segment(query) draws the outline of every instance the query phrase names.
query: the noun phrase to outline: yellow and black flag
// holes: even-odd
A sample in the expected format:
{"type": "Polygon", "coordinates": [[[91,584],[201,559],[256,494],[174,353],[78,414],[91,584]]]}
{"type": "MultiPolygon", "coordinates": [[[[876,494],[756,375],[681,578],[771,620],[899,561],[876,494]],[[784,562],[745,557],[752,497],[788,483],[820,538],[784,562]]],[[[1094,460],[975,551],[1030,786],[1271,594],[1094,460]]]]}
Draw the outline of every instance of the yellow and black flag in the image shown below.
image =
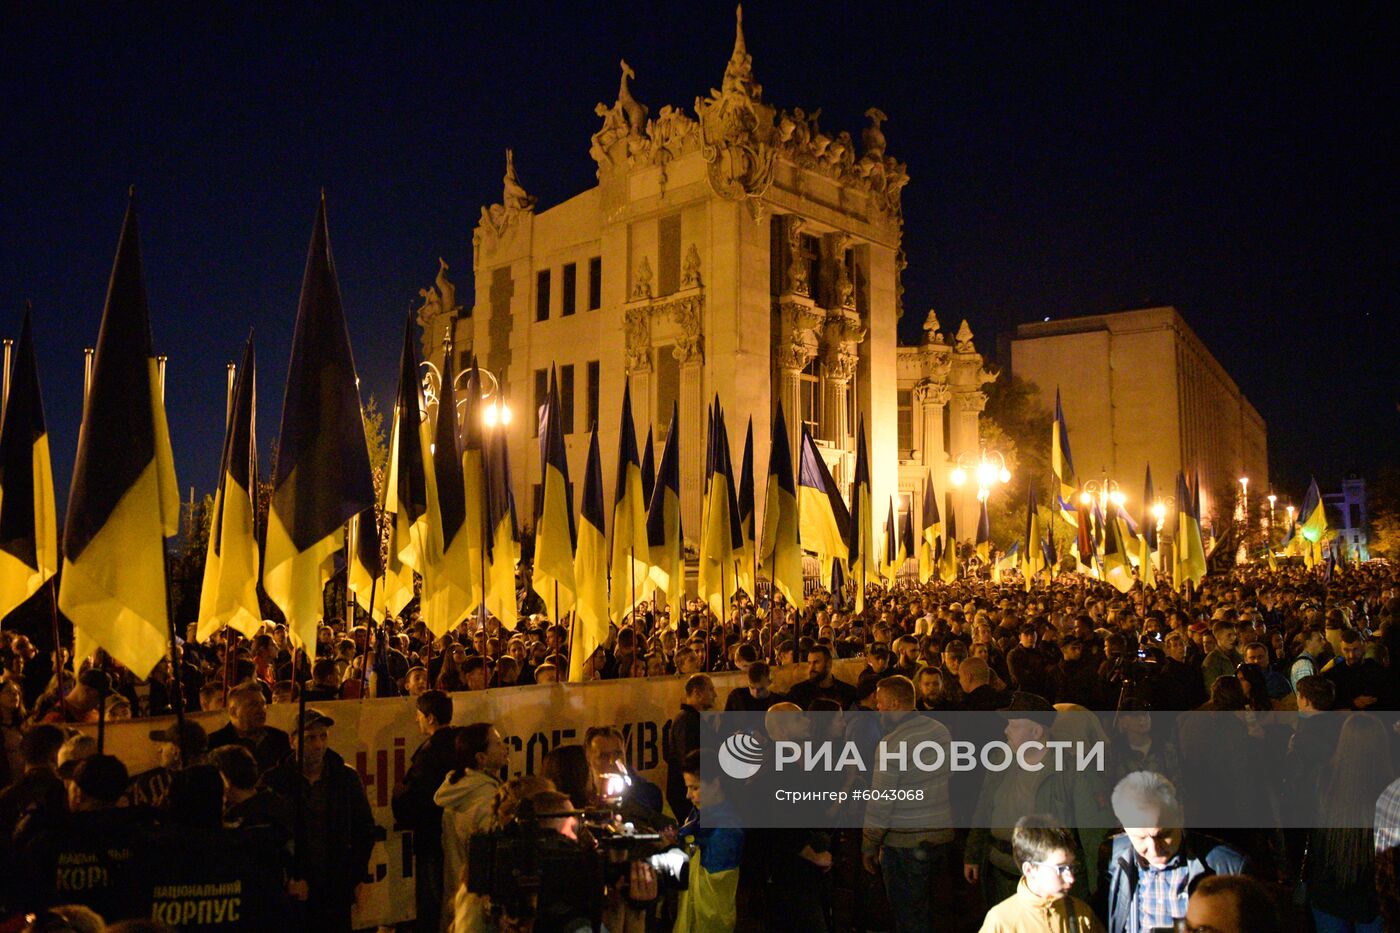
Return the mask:
{"type": "Polygon", "coordinates": [[[398,392],[391,431],[388,464],[382,493],[381,512],[389,534],[388,563],[385,576],[387,610],[394,615],[400,614],[415,597],[414,573],[427,579],[443,558],[435,473],[429,467],[432,461],[432,436],[426,413],[420,380],[414,317],[409,316],[405,327],[398,392]]]}
{"type": "Polygon", "coordinates": [[[314,660],[317,626],[323,615],[323,588],[333,569],[335,553],[345,545],[345,524],[356,514],[373,509],[375,499],[353,358],[329,240],[325,201],[322,197],[314,225],[295,326],[279,435],[279,446],[269,511],[264,569],[264,590],[285,614],[289,635],[314,660]]]}
{"type": "Polygon", "coordinates": [[[1324,504],[1315,477],[1310,477],[1310,483],[1298,514],[1299,532],[1306,541],[1313,545],[1320,544],[1328,528],[1324,504]]]}
{"type": "Polygon", "coordinates": [[[485,502],[487,562],[485,602],[487,610],[507,627],[515,627],[519,617],[515,574],[520,555],[516,504],[511,483],[511,473],[505,428],[496,428],[488,438],[484,465],[486,480],[485,502]]]}
{"type": "Polygon", "coordinates": [[[874,520],[869,463],[863,416],[858,421],[856,461],[851,493],[849,554],[847,564],[849,577],[856,586],[855,612],[864,611],[865,589],[868,579],[878,575],[878,560],[874,539],[874,520]]]}
{"type": "Polygon", "coordinates": [[[737,518],[740,530],[740,544],[735,556],[737,568],[737,586],[755,600],[755,564],[757,557],[755,543],[756,530],[752,416],[748,421],[736,499],[738,509],[737,518]]]}
{"type": "Polygon", "coordinates": [[[797,495],[800,523],[800,539],[803,549],[815,553],[824,570],[835,559],[844,564],[848,557],[851,519],[845,503],[811,436],[807,426],[802,424],[797,481],[797,495]]]}
{"type": "Polygon", "coordinates": [[[577,593],[573,622],[570,632],[569,665],[569,682],[584,681],[585,665],[598,647],[606,641],[609,629],[608,598],[608,553],[604,525],[603,484],[596,423],[592,428],[586,464],[574,568],[577,593]]]}
{"type": "Polygon", "coordinates": [[[108,289],[76,457],[65,522],[59,608],[74,624],[75,658],[84,659],[96,646],[104,649],[139,678],[145,678],[169,648],[170,631],[168,614],[165,538],[178,532],[180,502],[152,339],[133,196],[127,210],[108,289]]]}
{"type": "Polygon", "coordinates": [[[59,562],[55,497],[50,453],[31,327],[31,313],[26,310],[18,343],[15,345],[9,392],[0,429],[0,619],[26,601],[57,572],[59,562]]]}
{"type": "Polygon", "coordinates": [[[665,444],[649,505],[647,520],[647,535],[649,559],[649,579],[656,589],[664,594],[672,626],[679,622],[684,596],[685,569],[680,496],[678,406],[674,401],[665,444]]]}
{"type": "Polygon", "coordinates": [[[920,526],[920,536],[918,552],[918,574],[920,583],[927,583],[937,571],[937,544],[941,529],[941,522],[935,489],[933,485],[930,472],[926,472],[920,526]]]}
{"type": "Polygon", "coordinates": [[[733,467],[723,412],[718,410],[714,419],[715,430],[711,442],[713,470],[708,485],[708,506],[705,510],[706,527],[703,532],[697,579],[697,595],[707,602],[716,619],[724,621],[727,615],[727,608],[737,588],[735,558],[742,545],[733,467]]]}
{"type": "Polygon", "coordinates": [[[575,528],[571,503],[572,493],[565,447],[559,393],[554,371],[551,367],[548,399],[541,429],[542,500],[541,513],[536,518],[532,586],[545,604],[549,620],[557,624],[573,606],[575,596],[574,551],[575,528]]]}
{"type": "Polygon", "coordinates": [[[800,540],[800,522],[797,490],[795,486],[787,428],[782,407],[779,401],[773,424],[765,499],[764,520],[761,543],[759,550],[760,570],[768,576],[774,588],[783,595],[794,610],[801,610],[805,604],[803,561],[800,540]]]}
{"type": "Polygon", "coordinates": [[[205,642],[226,625],[250,638],[260,630],[262,619],[257,593],[260,562],[258,539],[255,527],[255,500],[258,477],[255,431],[256,387],[254,345],[250,334],[236,373],[221,462],[222,467],[211,519],[197,623],[197,640],[205,642]]]}
{"type": "Polygon", "coordinates": [[[619,447],[612,518],[612,535],[610,541],[610,612],[612,620],[619,624],[643,598],[643,585],[648,577],[649,548],[646,525],[648,504],[645,499],[631,405],[629,379],[625,383],[619,431],[619,447]]]}
{"type": "MultiPolygon", "coordinates": [[[[438,500],[442,549],[439,563],[424,580],[422,594],[422,618],[434,636],[440,637],[464,619],[480,600],[479,567],[468,553],[469,522],[465,506],[465,486],[462,449],[457,420],[458,407],[453,377],[449,374],[442,380],[431,453],[438,500]]],[[[478,511],[469,518],[479,527],[481,515],[478,511]]],[[[449,346],[445,358],[450,360],[452,354],[449,346]]]]}
{"type": "Polygon", "coordinates": [[[882,557],[880,563],[880,576],[887,586],[893,584],[898,563],[898,532],[893,505],[893,498],[888,504],[888,512],[883,535],[882,557]]]}

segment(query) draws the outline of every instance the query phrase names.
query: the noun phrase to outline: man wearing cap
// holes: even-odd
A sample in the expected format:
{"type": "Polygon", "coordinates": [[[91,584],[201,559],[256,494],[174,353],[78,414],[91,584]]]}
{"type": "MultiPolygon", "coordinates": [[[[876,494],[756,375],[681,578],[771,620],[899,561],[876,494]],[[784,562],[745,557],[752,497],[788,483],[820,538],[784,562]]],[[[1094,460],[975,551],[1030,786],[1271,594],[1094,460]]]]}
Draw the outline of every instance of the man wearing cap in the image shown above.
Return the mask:
{"type": "Polygon", "coordinates": [[[290,752],[290,741],[286,732],[267,725],[266,720],[267,704],[261,688],[255,682],[239,686],[229,694],[227,710],[229,723],[208,735],[208,750],[231,744],[241,745],[252,753],[261,771],[267,771],[282,762],[290,752]]]}
{"type": "MultiPolygon", "coordinates": [[[[1064,754],[1065,767],[1058,767],[1045,743],[1052,740],[1056,709],[1042,697],[1017,691],[1002,714],[1005,719],[1005,741],[1012,753],[1008,768],[988,772],[980,792],[964,853],[964,876],[969,883],[980,882],[986,905],[997,904],[1014,894],[1022,874],[1011,853],[1011,836],[1017,820],[1030,813],[1046,814],[1065,826],[1074,827],[1078,846],[1074,856],[1084,868],[1083,876],[1096,878],[1091,860],[1095,859],[1111,818],[1098,772],[1076,770],[1077,751],[1071,749],[1064,754]]],[[[1089,890],[1082,878],[1075,883],[1075,895],[1087,900],[1089,890]]]]}
{"type": "Polygon", "coordinates": [[[208,737],[202,726],[191,720],[170,722],[169,727],[149,732],[151,740],[160,743],[158,750],[159,765],[132,777],[125,795],[129,806],[146,806],[158,809],[164,808],[176,771],[203,763],[208,747],[208,737]]]}
{"type": "Polygon", "coordinates": [[[264,777],[268,787],[292,801],[296,820],[294,874],[307,884],[306,929],[344,931],[351,929],[351,910],[365,876],[377,831],[361,778],[338,753],[329,748],[329,731],[335,720],[317,709],[308,707],[302,712],[290,755],[264,777]]]}
{"type": "Polygon", "coordinates": [[[48,723],[77,723],[96,722],[98,718],[97,711],[102,702],[104,694],[110,691],[110,680],[106,674],[93,668],[81,673],[67,694],[44,715],[42,721],[48,723]]]}
{"type": "Polygon", "coordinates": [[[18,854],[6,875],[11,883],[9,904],[33,913],[58,904],[83,904],[111,922],[142,916],[146,909],[130,869],[130,859],[152,824],[148,808],[118,806],[128,784],[127,768],[112,755],[98,754],[80,760],[68,785],[68,811],[43,817],[37,814],[23,820],[16,832],[14,850],[18,854]]]}

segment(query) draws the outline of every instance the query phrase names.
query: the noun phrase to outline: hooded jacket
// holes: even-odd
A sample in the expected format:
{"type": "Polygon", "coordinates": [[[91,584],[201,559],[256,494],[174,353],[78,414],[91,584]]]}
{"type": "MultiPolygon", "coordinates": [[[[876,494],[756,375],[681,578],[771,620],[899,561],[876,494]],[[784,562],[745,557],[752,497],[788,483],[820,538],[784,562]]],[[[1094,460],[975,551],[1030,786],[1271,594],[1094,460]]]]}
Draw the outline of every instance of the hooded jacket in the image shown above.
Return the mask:
{"type": "Polygon", "coordinates": [[[445,922],[450,921],[456,911],[458,889],[463,887],[462,883],[470,836],[489,831],[494,825],[494,804],[500,783],[493,775],[474,769],[467,769],[462,772],[449,773],[434,795],[433,802],[442,808],[443,893],[444,903],[442,916],[445,922]]]}

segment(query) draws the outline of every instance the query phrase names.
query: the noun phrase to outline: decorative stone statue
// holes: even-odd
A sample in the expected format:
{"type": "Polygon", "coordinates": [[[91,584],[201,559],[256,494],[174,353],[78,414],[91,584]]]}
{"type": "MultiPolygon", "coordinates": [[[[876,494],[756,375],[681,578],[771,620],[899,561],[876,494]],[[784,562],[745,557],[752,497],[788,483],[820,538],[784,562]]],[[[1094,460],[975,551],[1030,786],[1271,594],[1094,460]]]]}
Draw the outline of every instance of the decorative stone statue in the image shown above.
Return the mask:
{"type": "Polygon", "coordinates": [[[531,211],[536,203],[537,199],[526,192],[519,182],[513,163],[513,150],[508,148],[506,152],[506,170],[503,179],[503,206],[508,210],[531,211]]]}
{"type": "Polygon", "coordinates": [[[620,60],[621,74],[616,107],[620,112],[630,135],[642,135],[645,129],[649,109],[632,97],[627,80],[635,78],[635,73],[624,60],[620,60]]]}
{"type": "Polygon", "coordinates": [[[758,207],[757,199],[767,191],[773,179],[778,131],[774,124],[775,109],[761,101],[762,87],[754,80],[751,55],[747,51],[742,26],[742,6],[736,9],[735,43],[720,89],[712,89],[709,98],[697,98],[695,108],[700,122],[703,153],[712,190],[727,200],[748,202],[752,211],[758,207]]]}
{"type": "Polygon", "coordinates": [[[955,337],[955,350],[959,353],[972,353],[976,352],[973,343],[973,339],[974,335],[965,319],[961,323],[955,337]]]}
{"type": "Polygon", "coordinates": [[[701,260],[696,245],[692,242],[685,256],[682,267],[681,288],[687,289],[701,286],[700,269],[701,260]]]}
{"type": "Polygon", "coordinates": [[[865,112],[865,116],[871,120],[871,125],[862,131],[863,157],[874,160],[883,160],[886,148],[886,140],[881,128],[881,123],[889,118],[879,109],[872,107],[865,112]]]}
{"type": "Polygon", "coordinates": [[[943,342],[941,331],[941,326],[934,309],[930,307],[922,328],[925,334],[925,343],[934,344],[943,342]]]}
{"type": "Polygon", "coordinates": [[[631,300],[645,300],[652,297],[652,271],[647,256],[642,256],[638,263],[634,279],[634,283],[631,294],[631,300]]]}

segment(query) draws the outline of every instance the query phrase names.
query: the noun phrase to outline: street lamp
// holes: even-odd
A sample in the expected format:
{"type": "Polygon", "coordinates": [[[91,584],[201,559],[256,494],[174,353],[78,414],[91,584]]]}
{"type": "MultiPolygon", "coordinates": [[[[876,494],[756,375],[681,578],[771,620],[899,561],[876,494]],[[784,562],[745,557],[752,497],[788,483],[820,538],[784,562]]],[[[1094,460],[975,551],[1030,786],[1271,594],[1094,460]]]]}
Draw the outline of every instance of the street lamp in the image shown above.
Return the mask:
{"type": "Polygon", "coordinates": [[[979,501],[986,501],[992,489],[999,484],[1003,485],[1010,482],[1011,474],[1006,465],[1005,458],[998,450],[988,450],[984,448],[981,452],[976,463],[972,462],[965,453],[959,455],[955,468],[951,471],[950,480],[953,486],[960,488],[968,482],[969,476],[975,479],[977,486],[977,497],[979,501]]]}
{"type": "Polygon", "coordinates": [[[1080,497],[1081,503],[1087,506],[1092,505],[1097,499],[1101,511],[1106,513],[1109,503],[1120,508],[1126,503],[1126,496],[1121,490],[1117,481],[1105,476],[1099,481],[1090,480],[1083,485],[1080,497]]]}
{"type": "MultiPolygon", "coordinates": [[[[492,371],[478,367],[476,371],[481,379],[480,401],[485,403],[482,413],[482,420],[486,427],[492,428],[498,425],[510,425],[512,418],[511,409],[504,399],[498,379],[492,371]]],[[[440,370],[433,362],[424,360],[420,365],[424,371],[422,379],[425,404],[430,416],[435,418],[440,396],[439,388],[442,383],[440,370]]],[[[471,370],[463,370],[454,377],[453,383],[457,399],[456,405],[459,430],[468,399],[464,397],[464,390],[471,370]]]]}

